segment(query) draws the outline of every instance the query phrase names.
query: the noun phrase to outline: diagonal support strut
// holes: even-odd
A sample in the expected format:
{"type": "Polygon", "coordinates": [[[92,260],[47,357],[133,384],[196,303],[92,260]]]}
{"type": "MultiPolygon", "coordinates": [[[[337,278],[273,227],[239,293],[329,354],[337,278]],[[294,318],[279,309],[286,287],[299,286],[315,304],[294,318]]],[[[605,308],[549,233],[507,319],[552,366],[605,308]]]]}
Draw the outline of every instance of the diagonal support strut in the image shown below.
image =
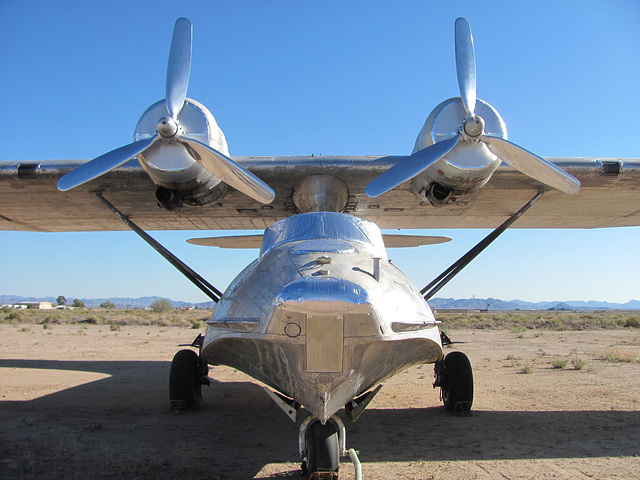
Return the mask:
{"type": "Polygon", "coordinates": [[[431,298],[465,267],[496,239],[531,207],[545,192],[545,190],[541,190],[517,212],[510,217],[481,241],[467,253],[421,290],[421,293],[427,301],[431,298]]]}
{"type": "Polygon", "coordinates": [[[222,295],[222,293],[174,255],[167,249],[145,232],[107,200],[103,197],[101,193],[95,193],[96,197],[113,212],[131,229],[168,261],[198,288],[210,298],[217,303],[222,295]]]}

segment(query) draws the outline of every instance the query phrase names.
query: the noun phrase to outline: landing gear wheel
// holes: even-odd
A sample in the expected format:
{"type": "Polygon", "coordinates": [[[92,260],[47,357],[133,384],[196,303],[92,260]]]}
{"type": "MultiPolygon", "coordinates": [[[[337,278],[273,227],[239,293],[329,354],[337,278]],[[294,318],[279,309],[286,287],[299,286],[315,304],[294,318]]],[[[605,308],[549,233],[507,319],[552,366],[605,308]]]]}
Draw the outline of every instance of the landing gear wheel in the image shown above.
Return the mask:
{"type": "Polygon", "coordinates": [[[171,412],[191,411],[197,409],[202,400],[201,391],[203,369],[201,360],[195,351],[185,349],[177,352],[172,361],[170,373],[170,394],[171,412]]]}
{"type": "Polygon", "coordinates": [[[464,353],[455,351],[450,353],[445,357],[444,362],[445,377],[442,386],[442,397],[444,405],[447,411],[451,412],[455,415],[465,416],[470,414],[473,401],[473,379],[472,368],[468,358],[464,353]]]}
{"type": "Polygon", "coordinates": [[[309,425],[306,434],[306,447],[307,457],[302,466],[303,471],[303,475],[309,474],[309,480],[336,480],[338,476],[340,457],[338,432],[335,424],[329,420],[324,426],[320,421],[316,421],[309,425]]]}

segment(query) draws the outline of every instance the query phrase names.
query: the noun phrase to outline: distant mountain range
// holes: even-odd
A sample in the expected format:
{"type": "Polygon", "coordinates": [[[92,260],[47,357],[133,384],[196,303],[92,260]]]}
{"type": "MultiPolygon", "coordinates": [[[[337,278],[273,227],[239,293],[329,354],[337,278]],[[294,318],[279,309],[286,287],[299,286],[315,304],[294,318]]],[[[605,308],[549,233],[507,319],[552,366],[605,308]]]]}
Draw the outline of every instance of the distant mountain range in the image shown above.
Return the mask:
{"type": "MultiPolygon", "coordinates": [[[[435,309],[485,309],[501,311],[528,310],[640,310],[640,301],[632,300],[623,304],[597,301],[562,301],[530,302],[518,300],[512,300],[508,301],[492,298],[483,299],[479,298],[465,299],[441,298],[433,298],[428,303],[435,309]]],[[[155,296],[131,298],[121,297],[99,298],[81,298],[87,308],[98,308],[103,302],[108,301],[115,304],[117,308],[147,308],[155,301],[164,298],[155,296]]],[[[56,305],[56,297],[27,297],[11,295],[0,295],[1,304],[10,304],[27,301],[45,301],[56,305]]],[[[168,299],[175,308],[187,308],[191,307],[207,309],[212,309],[215,305],[212,301],[195,303],[168,299]]],[[[69,304],[73,301],[74,297],[66,297],[69,304]]]]}
{"type": "Polygon", "coordinates": [[[439,298],[429,299],[429,305],[434,308],[447,309],[451,308],[470,309],[486,309],[488,305],[489,310],[511,311],[514,310],[547,310],[551,309],[556,310],[636,310],[640,309],[640,301],[636,300],[632,300],[623,304],[598,301],[556,301],[530,302],[519,300],[512,300],[506,301],[494,298],[480,299],[477,298],[467,299],[439,298]]]}
{"type": "MultiPolygon", "coordinates": [[[[98,308],[103,303],[108,301],[116,305],[117,308],[129,309],[144,308],[149,307],[154,301],[163,299],[165,297],[151,296],[146,297],[133,298],[123,297],[95,298],[80,298],[87,308],[98,308]]],[[[0,295],[0,301],[4,304],[11,304],[19,302],[28,302],[39,301],[50,302],[55,305],[57,297],[27,297],[11,295],[0,295]]],[[[187,308],[191,307],[212,309],[215,305],[213,301],[197,303],[171,300],[167,298],[175,308],[187,308]]],[[[71,305],[75,297],[66,296],[67,304],[71,305]]]]}

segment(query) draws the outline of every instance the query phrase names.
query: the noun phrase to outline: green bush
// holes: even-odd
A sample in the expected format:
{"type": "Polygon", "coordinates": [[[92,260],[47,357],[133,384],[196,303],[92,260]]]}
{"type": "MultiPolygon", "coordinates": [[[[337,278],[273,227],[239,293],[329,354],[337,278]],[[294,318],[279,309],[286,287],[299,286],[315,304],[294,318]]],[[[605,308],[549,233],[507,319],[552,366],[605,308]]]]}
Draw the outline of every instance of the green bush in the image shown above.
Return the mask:
{"type": "Polygon", "coordinates": [[[154,312],[159,313],[169,312],[169,311],[173,310],[173,308],[171,304],[168,300],[164,299],[160,299],[151,303],[150,307],[154,312]]]}
{"type": "Polygon", "coordinates": [[[625,322],[624,323],[624,327],[639,328],[640,328],[640,317],[638,316],[629,316],[631,317],[627,317],[625,322]]]}

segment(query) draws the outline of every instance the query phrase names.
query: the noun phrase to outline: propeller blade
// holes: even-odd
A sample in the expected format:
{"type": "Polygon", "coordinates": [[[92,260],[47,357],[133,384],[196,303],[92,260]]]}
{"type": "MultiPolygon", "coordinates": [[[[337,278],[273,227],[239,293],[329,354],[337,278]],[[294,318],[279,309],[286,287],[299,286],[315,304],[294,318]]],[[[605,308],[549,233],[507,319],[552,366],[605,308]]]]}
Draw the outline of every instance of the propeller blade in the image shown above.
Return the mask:
{"type": "Polygon", "coordinates": [[[275,197],[275,192],[265,183],[257,177],[225,155],[202,143],[186,137],[182,137],[177,141],[184,146],[192,157],[196,161],[213,174],[220,179],[237,190],[262,203],[267,204],[271,203],[275,197]]]}
{"type": "Polygon", "coordinates": [[[186,97],[190,74],[192,47],[192,26],[190,21],[186,18],[179,18],[175,23],[168,63],[166,82],[166,104],[169,115],[175,120],[183,107],[186,97]]]}
{"type": "Polygon", "coordinates": [[[555,165],[513,143],[498,137],[487,136],[483,136],[482,140],[487,146],[491,152],[510,165],[524,174],[549,186],[569,194],[575,194],[580,190],[581,184],[577,179],[555,165]]]}
{"type": "Polygon", "coordinates": [[[141,140],[113,150],[94,159],[82,165],[71,171],[59,179],[57,183],[57,188],[62,191],[67,191],[96,178],[122,165],[151,146],[159,136],[155,135],[149,138],[141,140]]]}
{"type": "Polygon", "coordinates": [[[443,140],[436,143],[413,154],[395,165],[380,175],[368,184],[365,189],[366,194],[370,197],[377,197],[398,186],[406,181],[411,179],[448,154],[458,143],[461,137],[459,134],[454,137],[443,140]]]}
{"type": "Polygon", "coordinates": [[[468,114],[474,116],[476,101],[476,70],[475,55],[473,39],[469,23],[465,18],[459,17],[455,23],[455,51],[457,75],[460,92],[463,104],[468,114]]]}

